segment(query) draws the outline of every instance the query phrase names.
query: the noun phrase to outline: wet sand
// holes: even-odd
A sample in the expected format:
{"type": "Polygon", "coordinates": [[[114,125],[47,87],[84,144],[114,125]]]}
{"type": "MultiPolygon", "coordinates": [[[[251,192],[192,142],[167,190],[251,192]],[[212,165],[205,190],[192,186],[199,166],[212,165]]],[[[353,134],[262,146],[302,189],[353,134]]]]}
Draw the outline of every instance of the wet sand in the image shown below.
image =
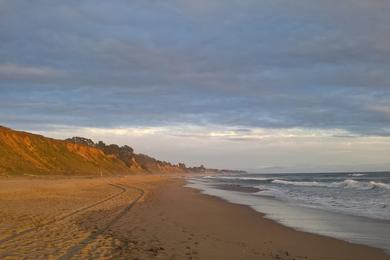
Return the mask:
{"type": "Polygon", "coordinates": [[[0,259],[40,258],[65,259],[210,259],[390,259],[380,250],[307,233],[296,231],[266,219],[260,214],[245,206],[231,204],[217,198],[201,194],[196,190],[184,187],[184,179],[180,177],[156,176],[133,176],[121,178],[69,178],[47,179],[27,178],[0,179],[0,259]]]}

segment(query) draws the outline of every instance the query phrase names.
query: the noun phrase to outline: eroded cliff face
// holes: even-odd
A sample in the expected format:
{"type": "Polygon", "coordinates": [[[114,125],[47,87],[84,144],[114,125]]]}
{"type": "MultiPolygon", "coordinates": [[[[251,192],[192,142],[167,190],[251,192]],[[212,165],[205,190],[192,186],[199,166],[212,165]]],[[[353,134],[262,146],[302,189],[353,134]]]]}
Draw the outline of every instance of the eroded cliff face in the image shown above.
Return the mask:
{"type": "Polygon", "coordinates": [[[99,149],[85,145],[47,138],[42,136],[23,132],[15,131],[4,127],[0,127],[0,173],[12,175],[35,174],[49,174],[72,175],[88,175],[107,174],[122,174],[131,173],[131,171],[122,161],[117,158],[107,156],[99,149]]]}
{"type": "Polygon", "coordinates": [[[185,165],[181,163],[177,165],[167,162],[158,160],[154,158],[147,155],[141,154],[135,154],[133,148],[126,145],[122,146],[119,146],[115,144],[111,144],[107,145],[101,141],[94,143],[92,140],[81,137],[74,137],[66,140],[73,143],[79,143],[86,144],[89,146],[97,148],[104,152],[104,154],[117,158],[127,165],[132,171],[142,173],[184,173],[189,171],[185,166],[185,165]]]}
{"type": "Polygon", "coordinates": [[[148,156],[135,154],[132,148],[128,146],[106,145],[101,142],[95,144],[92,140],[84,138],[74,138],[63,141],[49,138],[34,134],[14,130],[0,126],[0,175],[19,175],[30,174],[37,175],[41,174],[64,175],[106,175],[123,174],[146,173],[166,173],[171,172],[182,173],[187,172],[187,168],[160,161],[148,156]]]}

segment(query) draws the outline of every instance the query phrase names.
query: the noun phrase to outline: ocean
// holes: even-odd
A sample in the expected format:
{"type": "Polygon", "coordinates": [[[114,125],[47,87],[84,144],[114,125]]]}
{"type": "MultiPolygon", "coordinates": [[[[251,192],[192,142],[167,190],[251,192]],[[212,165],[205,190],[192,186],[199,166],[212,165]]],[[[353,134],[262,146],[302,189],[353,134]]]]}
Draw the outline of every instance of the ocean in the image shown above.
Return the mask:
{"type": "Polygon", "coordinates": [[[188,186],[201,190],[203,193],[219,197],[230,202],[249,206],[259,212],[264,213],[266,217],[295,229],[336,238],[352,242],[381,248],[390,254],[390,172],[383,172],[379,173],[344,173],[266,174],[246,174],[214,175],[192,178],[188,179],[188,186]]]}

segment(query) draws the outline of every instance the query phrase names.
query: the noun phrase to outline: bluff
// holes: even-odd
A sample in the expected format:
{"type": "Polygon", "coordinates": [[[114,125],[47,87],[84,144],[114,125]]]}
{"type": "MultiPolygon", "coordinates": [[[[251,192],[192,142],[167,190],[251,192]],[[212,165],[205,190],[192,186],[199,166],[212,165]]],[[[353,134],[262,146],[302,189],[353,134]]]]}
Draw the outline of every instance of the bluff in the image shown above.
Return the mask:
{"type": "Polygon", "coordinates": [[[120,146],[113,144],[107,145],[102,142],[94,143],[92,140],[80,137],[76,137],[65,140],[59,140],[50,138],[35,134],[13,130],[5,127],[0,126],[0,175],[22,175],[26,174],[37,175],[106,175],[123,174],[146,173],[184,173],[192,170],[183,164],[177,165],[155,159],[149,156],[141,154],[136,154],[132,148],[128,146],[120,146]]]}
{"type": "Polygon", "coordinates": [[[84,145],[101,150],[105,155],[114,157],[121,161],[132,171],[146,173],[184,173],[189,171],[194,172],[192,168],[187,168],[182,162],[176,165],[169,162],[158,160],[154,158],[144,154],[135,154],[133,148],[126,145],[122,146],[118,146],[117,144],[111,144],[107,145],[101,141],[95,143],[90,139],[85,138],[81,137],[73,137],[65,140],[75,144],[80,144],[84,145]]]}

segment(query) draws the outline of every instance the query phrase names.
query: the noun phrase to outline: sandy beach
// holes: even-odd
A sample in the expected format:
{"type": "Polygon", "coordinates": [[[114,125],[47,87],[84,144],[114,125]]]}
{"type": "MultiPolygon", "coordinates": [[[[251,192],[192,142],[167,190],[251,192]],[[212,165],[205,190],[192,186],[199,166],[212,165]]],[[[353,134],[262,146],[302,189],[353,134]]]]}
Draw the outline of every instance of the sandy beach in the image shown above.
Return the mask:
{"type": "Polygon", "coordinates": [[[125,177],[101,178],[7,178],[0,179],[0,259],[86,259],[90,258],[95,259],[390,259],[390,257],[378,249],[349,243],[335,239],[296,231],[269,220],[248,207],[231,204],[217,198],[201,194],[197,190],[184,187],[185,180],[182,176],[140,175],[125,177]]]}

